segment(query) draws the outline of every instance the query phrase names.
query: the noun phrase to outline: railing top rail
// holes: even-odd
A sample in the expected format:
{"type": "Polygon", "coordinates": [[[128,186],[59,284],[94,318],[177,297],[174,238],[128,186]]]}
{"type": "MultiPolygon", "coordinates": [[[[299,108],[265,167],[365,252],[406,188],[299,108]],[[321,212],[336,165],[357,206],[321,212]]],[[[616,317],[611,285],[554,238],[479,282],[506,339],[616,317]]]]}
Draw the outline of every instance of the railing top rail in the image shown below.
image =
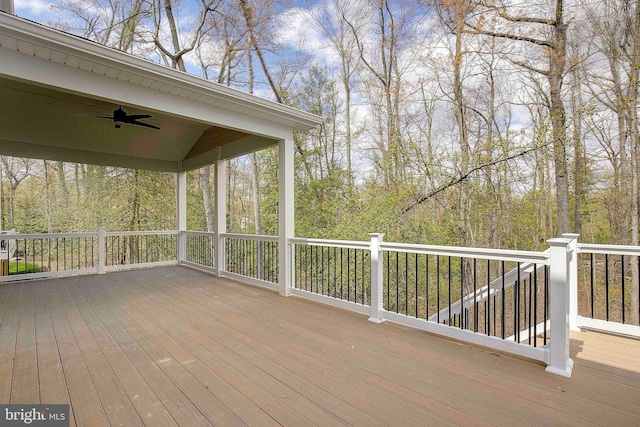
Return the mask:
{"type": "Polygon", "coordinates": [[[396,252],[406,252],[422,254],[438,255],[493,260],[520,262],[526,262],[540,264],[548,264],[549,260],[549,251],[540,252],[482,248],[471,248],[448,246],[425,245],[384,242],[380,244],[380,248],[385,251],[396,252]]]}
{"type": "Polygon", "coordinates": [[[195,231],[188,230],[180,232],[187,235],[206,236],[211,237],[215,237],[215,233],[214,232],[196,231],[195,231]]]}
{"type": "Polygon", "coordinates": [[[313,246],[322,246],[342,248],[355,249],[370,249],[370,241],[352,241],[340,240],[318,239],[297,238],[293,238],[289,239],[289,243],[293,244],[313,246]]]}
{"type": "Polygon", "coordinates": [[[578,243],[577,247],[580,253],[606,254],[621,255],[640,256],[640,246],[626,245],[614,245],[596,244],[592,244],[578,243]]]}
{"type": "Polygon", "coordinates": [[[104,236],[129,236],[150,235],[178,235],[180,231],[176,230],[161,230],[159,231],[134,231],[106,232],[104,236]]]}
{"type": "Polygon", "coordinates": [[[98,237],[98,232],[79,232],[77,233],[52,233],[30,234],[4,234],[0,236],[0,239],[46,239],[67,238],[71,238],[98,237]]]}
{"type": "Polygon", "coordinates": [[[279,236],[256,235],[252,234],[230,233],[221,233],[220,236],[226,238],[232,238],[248,240],[261,241],[269,241],[276,242],[279,240],[279,236]]]}

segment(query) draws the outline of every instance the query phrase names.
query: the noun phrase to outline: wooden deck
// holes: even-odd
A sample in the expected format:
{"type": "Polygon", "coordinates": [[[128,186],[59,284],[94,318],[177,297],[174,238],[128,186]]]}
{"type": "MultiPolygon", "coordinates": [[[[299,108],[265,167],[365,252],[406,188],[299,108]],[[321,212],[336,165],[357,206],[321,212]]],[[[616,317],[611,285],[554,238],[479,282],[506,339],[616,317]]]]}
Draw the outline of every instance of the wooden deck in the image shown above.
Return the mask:
{"type": "Polygon", "coordinates": [[[544,372],[544,366],[467,346],[393,324],[372,324],[363,316],[225,280],[183,267],[172,267],[0,285],[0,403],[71,403],[72,425],[88,426],[241,425],[402,425],[640,425],[640,341],[591,332],[577,333],[571,343],[576,364],[571,380],[544,372]]]}

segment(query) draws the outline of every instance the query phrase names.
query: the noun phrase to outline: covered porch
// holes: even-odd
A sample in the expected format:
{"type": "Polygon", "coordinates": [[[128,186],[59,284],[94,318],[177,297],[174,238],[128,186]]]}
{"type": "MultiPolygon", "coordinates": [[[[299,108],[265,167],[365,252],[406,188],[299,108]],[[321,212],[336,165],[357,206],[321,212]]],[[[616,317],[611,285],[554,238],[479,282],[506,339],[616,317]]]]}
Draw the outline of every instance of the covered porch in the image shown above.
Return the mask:
{"type": "Polygon", "coordinates": [[[445,425],[638,425],[640,421],[640,341],[592,332],[571,333],[571,354],[576,363],[572,378],[543,374],[539,364],[480,349],[391,323],[374,324],[361,315],[296,298],[281,298],[276,293],[183,267],[166,267],[4,284],[0,288],[0,402],[15,403],[69,403],[76,425],[445,425]]]}

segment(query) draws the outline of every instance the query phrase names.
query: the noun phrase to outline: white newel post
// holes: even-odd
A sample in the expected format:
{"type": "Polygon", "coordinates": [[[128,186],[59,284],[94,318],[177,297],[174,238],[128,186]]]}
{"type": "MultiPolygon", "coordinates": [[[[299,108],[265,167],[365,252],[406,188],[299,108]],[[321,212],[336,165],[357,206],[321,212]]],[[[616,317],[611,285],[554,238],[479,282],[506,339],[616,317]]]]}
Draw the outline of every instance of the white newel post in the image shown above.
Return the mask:
{"type": "Polygon", "coordinates": [[[176,175],[177,186],[176,187],[177,225],[178,234],[177,239],[177,260],[179,265],[186,260],[186,242],[187,220],[187,172],[178,172],[176,175]]]}
{"type": "Polygon", "coordinates": [[[106,260],[105,243],[106,231],[104,227],[98,227],[98,266],[97,268],[98,274],[106,274],[106,260]]]}
{"type": "Polygon", "coordinates": [[[384,233],[372,233],[368,235],[371,237],[370,255],[371,265],[371,271],[370,275],[371,281],[371,297],[370,316],[368,320],[376,323],[380,323],[384,320],[382,319],[383,303],[383,254],[380,245],[383,241],[384,233]]]}
{"type": "Polygon", "coordinates": [[[278,245],[279,267],[279,275],[278,279],[280,296],[289,296],[291,292],[293,272],[292,254],[289,248],[289,239],[295,238],[294,223],[294,150],[293,135],[291,138],[280,140],[278,146],[279,157],[278,170],[278,192],[279,200],[278,204],[279,224],[279,241],[278,245]]]}
{"type": "Polygon", "coordinates": [[[571,376],[574,361],[570,359],[569,312],[569,291],[570,269],[569,265],[571,257],[576,255],[571,253],[571,239],[563,238],[548,239],[547,242],[550,246],[550,276],[549,281],[550,297],[550,352],[546,370],[549,372],[567,377],[571,376]]]}
{"type": "Polygon", "coordinates": [[[227,165],[226,160],[217,160],[215,163],[215,178],[214,176],[215,192],[214,208],[215,214],[214,249],[215,263],[214,261],[215,275],[220,278],[224,273],[225,269],[225,239],[220,235],[226,233],[226,219],[227,215],[226,194],[226,185],[227,165]]]}
{"type": "Polygon", "coordinates": [[[574,331],[580,331],[580,327],[578,325],[578,256],[577,247],[579,234],[571,233],[566,233],[562,234],[562,238],[570,239],[569,248],[570,257],[569,262],[569,319],[570,329],[574,331]]]}

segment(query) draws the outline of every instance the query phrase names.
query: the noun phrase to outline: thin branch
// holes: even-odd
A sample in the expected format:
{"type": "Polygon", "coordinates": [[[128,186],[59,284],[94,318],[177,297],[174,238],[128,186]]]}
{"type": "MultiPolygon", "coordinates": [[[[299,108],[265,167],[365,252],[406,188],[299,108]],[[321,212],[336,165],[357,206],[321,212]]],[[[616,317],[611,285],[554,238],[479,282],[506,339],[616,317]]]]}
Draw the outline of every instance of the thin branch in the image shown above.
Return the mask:
{"type": "Polygon", "coordinates": [[[464,181],[477,171],[485,168],[491,166],[506,162],[525,155],[550,145],[553,142],[548,142],[548,143],[531,148],[512,155],[473,167],[468,172],[461,176],[454,177],[446,183],[433,190],[427,194],[424,194],[420,196],[408,206],[402,209],[402,214],[407,213],[417,206],[432,198],[447,189],[464,181]]]}
{"type": "Polygon", "coordinates": [[[478,35],[484,35],[506,39],[518,41],[523,41],[549,48],[554,49],[556,45],[552,42],[547,40],[543,40],[531,37],[517,35],[508,33],[485,30],[476,27],[468,24],[473,31],[469,30],[465,30],[464,32],[469,34],[478,35]]]}

